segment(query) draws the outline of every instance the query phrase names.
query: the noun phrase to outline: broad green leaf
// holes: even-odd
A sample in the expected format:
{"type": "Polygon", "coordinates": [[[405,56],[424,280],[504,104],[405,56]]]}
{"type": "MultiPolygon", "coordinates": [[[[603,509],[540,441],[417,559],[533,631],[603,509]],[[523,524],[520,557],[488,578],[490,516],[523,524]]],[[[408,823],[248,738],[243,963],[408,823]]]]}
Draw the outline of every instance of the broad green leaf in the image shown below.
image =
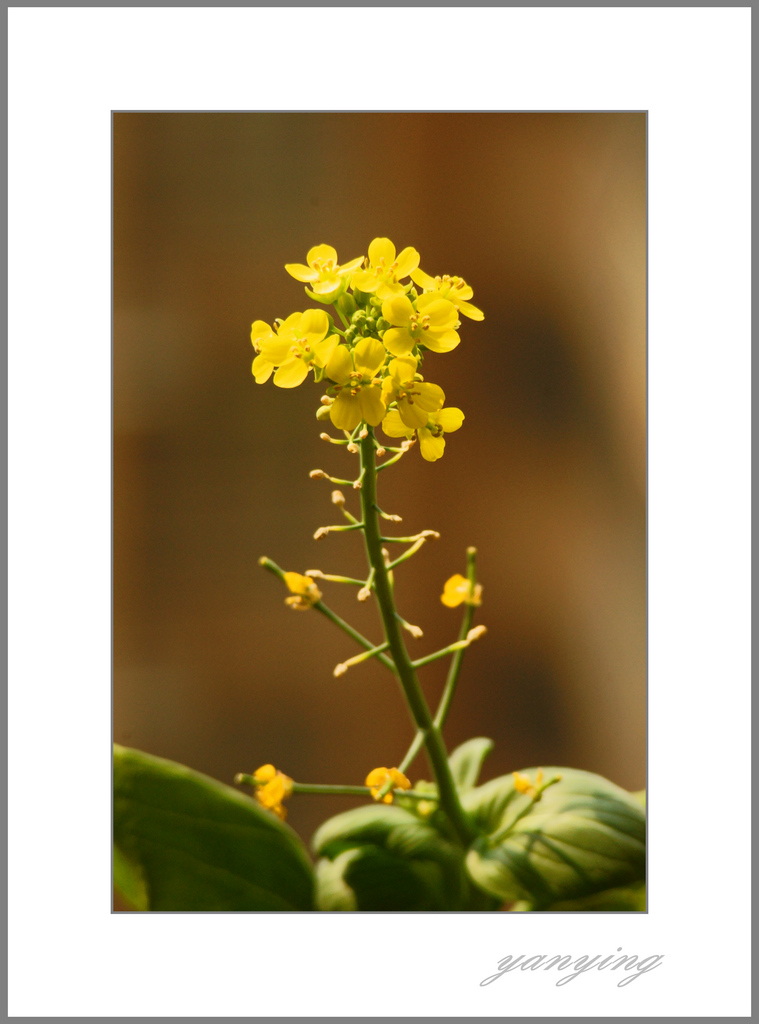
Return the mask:
{"type": "MultiPolygon", "coordinates": [[[[475,841],[466,858],[467,869],[476,883],[488,892],[506,901],[526,900],[536,909],[544,909],[557,902],[587,897],[605,890],[645,880],[645,813],[638,799],[600,776],[579,770],[550,767],[543,769],[546,780],[560,774],[562,780],[544,791],[541,799],[530,807],[530,798],[516,791],[512,775],[501,777],[462,795],[462,804],[485,834],[475,841]],[[529,807],[524,817],[517,816],[529,807]]],[[[537,769],[527,769],[523,773],[534,781],[537,769]]]]}
{"type": "Polygon", "coordinates": [[[145,877],[139,865],[127,858],[120,848],[114,845],[113,850],[113,885],[134,910],[144,911],[149,909],[149,902],[145,877]]]}
{"type": "Polygon", "coordinates": [[[144,887],[142,903],[152,911],[287,911],[312,909],[313,869],[305,847],[293,830],[245,795],[183,765],[115,745],[114,750],[114,839],[118,853],[114,868],[114,879],[129,900],[140,876],[144,887]]]}
{"type": "Polygon", "coordinates": [[[461,791],[473,788],[476,784],[484,759],[491,751],[494,745],[493,741],[484,737],[475,737],[462,744],[453,751],[449,757],[449,764],[452,772],[455,785],[461,791]]]}
{"type": "Polygon", "coordinates": [[[598,912],[646,912],[646,887],[644,881],[630,886],[608,889],[589,896],[574,900],[561,901],[551,905],[548,909],[552,911],[566,911],[575,912],[579,911],[598,912]]]}
{"type": "Polygon", "coordinates": [[[492,903],[471,885],[464,870],[463,853],[426,822],[401,807],[378,804],[358,808],[330,819],[317,831],[312,844],[315,853],[323,858],[317,867],[317,908],[324,910],[344,909],[402,911],[481,909],[483,900],[492,908],[492,903]]]}

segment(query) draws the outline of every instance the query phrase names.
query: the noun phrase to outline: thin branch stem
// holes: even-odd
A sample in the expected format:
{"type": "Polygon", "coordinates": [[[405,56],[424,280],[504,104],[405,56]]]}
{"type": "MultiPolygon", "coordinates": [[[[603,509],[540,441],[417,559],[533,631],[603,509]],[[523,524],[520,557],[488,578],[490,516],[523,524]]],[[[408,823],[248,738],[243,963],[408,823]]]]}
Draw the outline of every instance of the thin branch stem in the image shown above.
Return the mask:
{"type": "MultiPolygon", "coordinates": [[[[363,636],[340,617],[321,601],[317,601],[312,607],[340,629],[366,650],[374,650],[377,645],[363,636]]],[[[258,560],[261,566],[274,574],[283,582],[285,573],[277,564],[267,557],[263,557],[258,560]]],[[[378,654],[376,659],[392,672],[396,674],[395,666],[390,658],[383,654],[378,654]]]]}

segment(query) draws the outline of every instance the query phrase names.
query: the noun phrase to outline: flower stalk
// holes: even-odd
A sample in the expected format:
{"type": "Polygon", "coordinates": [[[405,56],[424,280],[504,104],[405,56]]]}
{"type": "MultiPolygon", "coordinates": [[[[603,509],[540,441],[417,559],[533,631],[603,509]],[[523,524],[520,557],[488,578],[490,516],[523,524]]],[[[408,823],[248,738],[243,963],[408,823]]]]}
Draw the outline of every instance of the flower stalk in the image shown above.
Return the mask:
{"type": "Polygon", "coordinates": [[[417,678],[415,670],[407,652],[396,613],[392,590],[382,550],[384,539],[381,535],[376,507],[377,501],[377,478],[373,434],[372,430],[361,442],[361,464],[364,476],[361,496],[367,557],[374,572],[374,586],[386,637],[400,685],[416,727],[422,735],[428,758],[438,786],[440,806],[446,814],[459,841],[466,846],[471,842],[476,833],[463,811],[448,763],[447,754],[440,730],[435,724],[417,678]]]}

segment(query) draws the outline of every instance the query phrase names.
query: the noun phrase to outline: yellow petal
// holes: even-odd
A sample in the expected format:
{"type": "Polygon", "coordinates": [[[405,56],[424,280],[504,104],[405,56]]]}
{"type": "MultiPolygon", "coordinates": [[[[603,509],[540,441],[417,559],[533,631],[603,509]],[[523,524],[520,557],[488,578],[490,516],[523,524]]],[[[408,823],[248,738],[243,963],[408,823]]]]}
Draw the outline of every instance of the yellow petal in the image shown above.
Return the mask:
{"type": "Polygon", "coordinates": [[[294,358],[283,363],[277,370],[273,379],[273,383],[280,388],[293,388],[299,386],[306,378],[308,373],[309,367],[303,358],[294,358]]]}
{"type": "Polygon", "coordinates": [[[415,284],[429,291],[437,291],[438,287],[438,282],[419,268],[416,268],[410,275],[415,284]]]}
{"type": "Polygon", "coordinates": [[[377,289],[379,282],[378,278],[373,274],[362,270],[354,273],[351,282],[352,287],[366,293],[373,293],[377,289]]]}
{"type": "Polygon", "coordinates": [[[470,584],[468,579],[460,574],[456,574],[448,579],[444,585],[444,591],[441,600],[444,605],[452,608],[457,606],[463,602],[469,593],[470,588],[470,584]]]}
{"type": "Polygon", "coordinates": [[[398,295],[383,302],[382,307],[382,313],[383,317],[396,327],[408,327],[411,322],[411,317],[414,313],[414,309],[412,304],[406,295],[398,295]]]}
{"type": "Polygon", "coordinates": [[[428,412],[422,409],[415,402],[410,402],[406,399],[401,398],[398,402],[398,410],[401,418],[408,428],[412,430],[418,428],[425,427],[429,416],[428,412]]]}
{"type": "Polygon", "coordinates": [[[348,390],[344,390],[339,393],[334,402],[330,407],[330,419],[336,428],[351,431],[361,422],[362,416],[361,407],[358,395],[353,397],[348,390]]]}
{"type": "Polygon", "coordinates": [[[391,280],[386,279],[379,281],[376,290],[376,294],[380,299],[385,300],[404,295],[405,290],[404,286],[391,280]]]}
{"type": "Polygon", "coordinates": [[[457,430],[461,427],[465,417],[463,413],[460,409],[454,407],[450,407],[433,414],[431,418],[441,427],[443,431],[449,433],[457,430]]]}
{"type": "Polygon", "coordinates": [[[452,328],[458,318],[456,308],[453,303],[434,294],[424,294],[418,298],[417,303],[418,312],[429,317],[431,326],[435,328],[452,328]]]}
{"type": "Polygon", "coordinates": [[[376,426],[381,423],[386,414],[386,408],[382,398],[382,393],[380,388],[375,386],[369,386],[361,389],[358,396],[361,412],[361,416],[363,420],[372,426],[376,426]]]}
{"type": "Polygon", "coordinates": [[[389,768],[389,774],[395,787],[406,790],[411,788],[411,781],[401,772],[395,768],[389,768]]]}
{"type": "Polygon", "coordinates": [[[287,264],[285,267],[286,271],[297,280],[303,282],[312,282],[318,280],[319,274],[309,266],[305,266],[301,264],[287,264]]]}
{"type": "Polygon", "coordinates": [[[460,342],[460,337],[455,330],[447,330],[440,334],[431,330],[424,333],[422,344],[428,349],[434,352],[443,353],[451,351],[457,347],[460,342]]]}
{"type": "Polygon", "coordinates": [[[329,321],[325,310],[309,309],[303,313],[299,327],[301,335],[309,343],[314,344],[322,340],[325,336],[329,327],[329,321]]]}
{"type": "Polygon", "coordinates": [[[257,320],[252,324],[251,331],[251,340],[254,345],[259,345],[264,340],[275,336],[270,325],[261,320],[257,320]]]}
{"type": "Polygon", "coordinates": [[[412,380],[416,371],[418,362],[414,357],[408,356],[395,358],[388,364],[388,371],[393,378],[399,383],[404,383],[412,380]]]}
{"type": "Polygon", "coordinates": [[[286,585],[292,593],[302,595],[306,594],[310,588],[314,585],[312,578],[306,576],[295,572],[284,572],[283,578],[286,585]]]}
{"type": "Polygon", "coordinates": [[[413,389],[419,393],[414,396],[414,404],[423,410],[427,414],[435,412],[441,408],[445,399],[445,395],[442,389],[437,385],[430,383],[417,383],[413,389]]]}
{"type": "Polygon", "coordinates": [[[334,266],[337,266],[337,252],[332,246],[321,244],[311,248],[307,254],[307,263],[311,265],[318,260],[324,263],[331,260],[334,266]]]}
{"type": "Polygon", "coordinates": [[[399,280],[410,275],[412,271],[417,270],[420,259],[420,254],[412,247],[407,247],[398,255],[397,260],[398,267],[395,270],[395,278],[399,280]]]}
{"type": "Polygon", "coordinates": [[[484,313],[476,307],[468,302],[464,301],[460,301],[457,299],[455,303],[460,313],[475,321],[480,321],[484,320],[484,313]]]}
{"type": "Polygon", "coordinates": [[[338,269],[341,276],[348,276],[360,267],[364,261],[364,257],[361,256],[343,265],[338,269]]]}
{"type": "Polygon", "coordinates": [[[395,261],[396,250],[394,245],[388,238],[375,238],[369,246],[368,253],[372,266],[379,266],[384,258],[384,264],[387,269],[395,261]]]}
{"type": "Polygon", "coordinates": [[[291,348],[293,344],[293,340],[272,335],[270,338],[265,339],[260,342],[260,353],[274,365],[279,365],[292,357],[291,348]]]}
{"type": "Polygon", "coordinates": [[[433,436],[427,429],[423,428],[418,431],[420,450],[423,458],[427,461],[432,462],[436,461],[443,456],[445,447],[445,439],[441,436],[433,436]]]}
{"type": "Polygon", "coordinates": [[[392,438],[409,437],[414,433],[413,428],[410,429],[402,420],[400,414],[397,410],[390,410],[382,421],[382,429],[385,434],[392,438]]]}
{"type": "Polygon", "coordinates": [[[381,786],[387,779],[388,773],[388,769],[384,767],[380,767],[372,770],[367,776],[365,780],[365,786],[381,786]]]}
{"type": "Polygon", "coordinates": [[[266,764],[257,769],[254,773],[254,778],[260,782],[267,782],[275,777],[276,773],[275,767],[271,764],[266,764]]]}
{"type": "Polygon", "coordinates": [[[375,375],[384,362],[386,355],[386,350],[382,342],[374,338],[363,338],[356,346],[354,350],[354,363],[357,371],[369,376],[375,375]]]}
{"type": "Polygon", "coordinates": [[[404,356],[411,352],[416,343],[415,340],[406,328],[390,328],[383,333],[382,341],[386,349],[392,354],[396,356],[404,356]]]}
{"type": "Polygon", "coordinates": [[[325,367],[338,345],[340,340],[337,335],[331,335],[317,343],[314,348],[314,362],[317,367],[325,367]]]}
{"type": "Polygon", "coordinates": [[[252,372],[255,378],[257,384],[261,384],[266,382],[269,378],[274,369],[274,364],[262,355],[258,355],[254,360],[252,364],[252,372]]]}
{"type": "Polygon", "coordinates": [[[311,285],[311,289],[306,289],[307,293],[311,297],[328,304],[333,303],[345,290],[347,286],[347,281],[338,275],[332,275],[325,277],[311,285]]]}
{"type": "Polygon", "coordinates": [[[343,345],[338,345],[333,352],[326,364],[325,372],[327,376],[337,384],[343,384],[349,379],[349,375],[353,370],[353,365],[351,357],[347,347],[343,345]]]}

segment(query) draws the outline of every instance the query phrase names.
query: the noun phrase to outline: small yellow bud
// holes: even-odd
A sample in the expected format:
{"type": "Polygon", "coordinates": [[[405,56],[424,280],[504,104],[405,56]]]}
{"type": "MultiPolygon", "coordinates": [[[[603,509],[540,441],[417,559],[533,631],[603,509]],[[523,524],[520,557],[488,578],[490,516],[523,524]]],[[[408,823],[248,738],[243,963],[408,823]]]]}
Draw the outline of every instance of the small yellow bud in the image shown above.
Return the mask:
{"type": "Polygon", "coordinates": [[[317,409],[316,414],[316,419],[321,422],[330,420],[330,412],[328,407],[322,405],[317,409]]]}
{"type": "Polygon", "coordinates": [[[319,469],[315,469],[309,472],[309,477],[312,479],[329,479],[328,475],[323,470],[319,469]]]}
{"type": "Polygon", "coordinates": [[[468,634],[466,639],[471,642],[477,640],[487,632],[487,628],[483,625],[479,625],[469,630],[468,634]]]}
{"type": "Polygon", "coordinates": [[[344,506],[346,498],[340,490],[334,490],[331,495],[331,499],[332,503],[340,507],[344,506]]]}

